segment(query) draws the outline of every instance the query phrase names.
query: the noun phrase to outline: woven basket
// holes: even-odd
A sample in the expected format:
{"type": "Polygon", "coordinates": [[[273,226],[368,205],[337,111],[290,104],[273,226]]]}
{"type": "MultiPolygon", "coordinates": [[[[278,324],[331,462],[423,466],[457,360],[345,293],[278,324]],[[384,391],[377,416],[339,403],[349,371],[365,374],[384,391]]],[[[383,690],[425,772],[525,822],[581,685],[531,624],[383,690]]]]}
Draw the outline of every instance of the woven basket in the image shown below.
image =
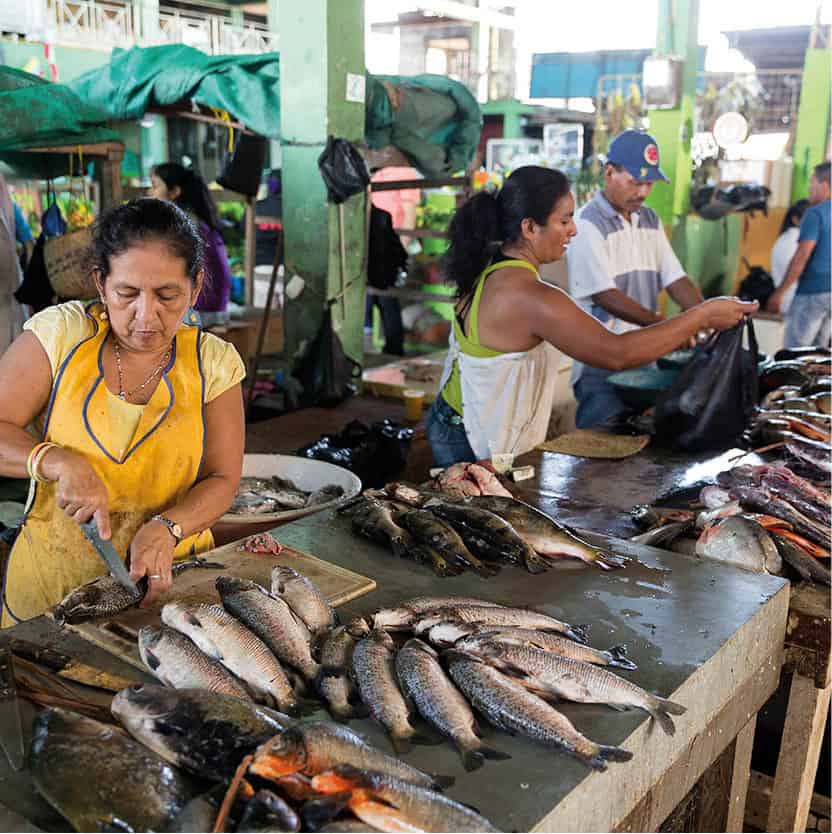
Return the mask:
{"type": "Polygon", "coordinates": [[[92,230],[85,228],[49,239],[44,244],[44,260],[49,281],[56,295],[65,299],[76,299],[85,300],[95,298],[98,294],[93,280],[87,268],[86,259],[92,240],[92,230]]]}

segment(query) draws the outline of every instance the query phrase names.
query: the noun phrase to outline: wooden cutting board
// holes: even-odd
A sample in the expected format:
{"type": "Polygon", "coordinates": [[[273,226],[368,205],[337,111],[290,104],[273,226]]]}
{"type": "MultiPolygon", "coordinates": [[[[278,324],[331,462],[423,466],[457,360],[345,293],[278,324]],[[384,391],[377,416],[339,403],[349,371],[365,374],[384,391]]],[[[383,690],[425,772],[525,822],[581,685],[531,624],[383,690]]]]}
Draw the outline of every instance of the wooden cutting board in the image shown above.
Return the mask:
{"type": "Polygon", "coordinates": [[[229,575],[252,580],[269,589],[272,566],[281,565],[292,567],[314,582],[334,608],[374,590],[377,582],[364,576],[297,550],[284,546],[279,556],[243,552],[236,550],[240,542],[233,542],[201,555],[206,559],[224,564],[224,569],[188,569],[175,578],[171,592],[155,605],[145,609],[133,607],[108,620],[102,620],[65,626],[90,642],[147,672],[139,656],[137,642],[138,629],[146,625],[159,625],[161,608],[167,602],[175,600],[188,604],[220,603],[215,587],[215,579],[221,575],[229,575]]]}

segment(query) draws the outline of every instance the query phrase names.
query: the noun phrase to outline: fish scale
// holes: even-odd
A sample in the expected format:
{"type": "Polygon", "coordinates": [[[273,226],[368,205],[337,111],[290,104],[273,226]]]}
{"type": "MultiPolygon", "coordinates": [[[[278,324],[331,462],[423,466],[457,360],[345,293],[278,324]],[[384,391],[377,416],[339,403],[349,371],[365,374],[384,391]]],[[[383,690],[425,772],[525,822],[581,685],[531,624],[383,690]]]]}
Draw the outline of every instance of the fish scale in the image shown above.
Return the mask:
{"type": "Polygon", "coordinates": [[[335,622],[335,613],[320,589],[307,577],[290,567],[282,565],[278,565],[272,568],[271,579],[271,592],[273,596],[279,596],[287,602],[294,612],[305,624],[312,634],[317,634],[332,628],[335,622]]]}
{"type": "Polygon", "coordinates": [[[323,636],[319,656],[321,672],[317,685],[317,689],[327,702],[330,712],[339,719],[351,718],[355,712],[352,701],[356,694],[355,686],[349,676],[349,671],[355,646],[357,641],[346,626],[340,626],[323,636]]]}

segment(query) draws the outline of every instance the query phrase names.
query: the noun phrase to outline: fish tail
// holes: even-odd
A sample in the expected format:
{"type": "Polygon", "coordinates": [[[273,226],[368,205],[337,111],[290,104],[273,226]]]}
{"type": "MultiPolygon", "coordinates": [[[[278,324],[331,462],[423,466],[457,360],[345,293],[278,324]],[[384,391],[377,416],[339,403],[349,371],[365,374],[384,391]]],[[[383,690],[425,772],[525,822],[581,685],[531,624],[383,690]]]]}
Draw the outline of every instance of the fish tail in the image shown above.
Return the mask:
{"type": "Polygon", "coordinates": [[[511,758],[510,754],[489,747],[477,739],[476,742],[460,743],[458,745],[462,759],[463,765],[467,772],[471,772],[482,767],[486,759],[499,760],[505,760],[511,758]]]}
{"type": "Polygon", "coordinates": [[[638,668],[636,664],[627,656],[627,646],[623,644],[609,648],[608,652],[611,657],[609,665],[618,667],[630,670],[634,670],[638,668]]]}
{"type": "Polygon", "coordinates": [[[682,715],[686,710],[686,708],[678,704],[656,696],[652,696],[648,704],[648,710],[653,718],[658,721],[665,733],[671,736],[675,734],[675,726],[670,715],[682,715]]]}
{"type": "Polygon", "coordinates": [[[632,752],[619,747],[611,746],[599,745],[597,754],[591,759],[590,764],[593,768],[600,770],[606,770],[606,762],[625,762],[629,761],[634,757],[632,752]]]}
{"type": "Polygon", "coordinates": [[[443,791],[451,786],[455,783],[455,779],[453,776],[440,774],[431,774],[432,780],[432,789],[439,791],[443,791]]]}
{"type": "Polygon", "coordinates": [[[524,554],[524,565],[528,572],[532,574],[536,574],[544,572],[548,570],[550,566],[548,562],[534,551],[530,549],[530,552],[524,554]]]}

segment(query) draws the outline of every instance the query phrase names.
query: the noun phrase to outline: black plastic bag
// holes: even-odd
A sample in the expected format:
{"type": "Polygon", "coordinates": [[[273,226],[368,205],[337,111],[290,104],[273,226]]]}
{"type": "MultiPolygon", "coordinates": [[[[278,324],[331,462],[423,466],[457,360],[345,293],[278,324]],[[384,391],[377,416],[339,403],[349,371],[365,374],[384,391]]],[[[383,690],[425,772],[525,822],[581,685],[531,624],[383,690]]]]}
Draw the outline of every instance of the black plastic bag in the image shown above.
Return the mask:
{"type": "Polygon", "coordinates": [[[759,389],[757,365],[758,350],[752,322],[746,319],[734,328],[714,335],[703,347],[699,348],[671,387],[657,398],[654,421],[657,442],[682,451],[700,451],[729,448],[738,442],[757,405],[759,389]],[[743,348],[743,335],[748,330],[748,349],[743,348]]]}
{"type": "Polygon", "coordinates": [[[738,293],[739,298],[746,301],[759,301],[761,309],[764,309],[769,298],[773,293],[775,289],[773,278],[765,269],[760,266],[753,266],[750,270],[739,286],[738,293]]]}
{"type": "Polygon", "coordinates": [[[218,184],[232,191],[252,197],[256,196],[260,184],[268,150],[268,143],[265,137],[242,132],[238,135],[233,150],[217,180],[218,184]]]}
{"type": "Polygon", "coordinates": [[[331,307],[333,302],[329,302],[325,308],[323,320],[319,331],[299,361],[292,375],[301,383],[303,390],[300,400],[301,406],[313,406],[334,407],[357,392],[355,381],[361,374],[361,365],[346,355],[339,339],[332,326],[331,307]]]}
{"type": "Polygon", "coordinates": [[[366,162],[357,149],[349,141],[329,136],[326,147],[318,159],[319,169],[327,188],[329,200],[337,204],[342,203],[350,197],[365,191],[370,182],[370,174],[366,162]]]}
{"type": "Polygon", "coordinates": [[[369,426],[357,420],[352,421],[339,433],[332,435],[324,435],[316,441],[298,450],[296,454],[302,457],[330,462],[353,471],[361,480],[364,487],[380,487],[396,477],[405,467],[410,444],[414,433],[412,429],[400,427],[396,422],[387,419],[369,426]]]}

